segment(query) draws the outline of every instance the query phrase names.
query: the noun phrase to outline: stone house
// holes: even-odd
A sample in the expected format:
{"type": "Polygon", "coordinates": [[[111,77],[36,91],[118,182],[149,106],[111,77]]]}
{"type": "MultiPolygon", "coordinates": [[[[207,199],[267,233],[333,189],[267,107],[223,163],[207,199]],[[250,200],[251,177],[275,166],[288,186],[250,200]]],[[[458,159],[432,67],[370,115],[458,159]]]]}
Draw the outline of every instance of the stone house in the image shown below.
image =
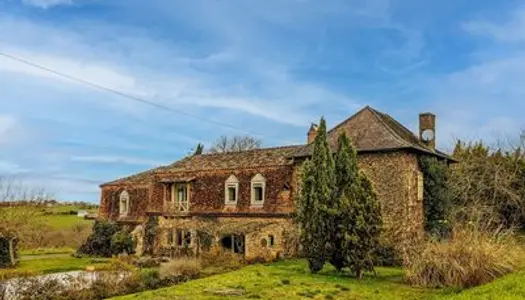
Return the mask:
{"type": "MultiPolygon", "coordinates": [[[[297,248],[292,217],[294,202],[298,189],[300,168],[303,161],[309,157],[318,127],[313,123],[307,134],[307,142],[303,145],[287,146],[218,154],[207,154],[188,156],[176,162],[101,185],[100,217],[136,226],[135,234],[140,238],[144,234],[142,225],[151,216],[158,216],[158,231],[155,250],[157,254],[172,255],[189,252],[197,253],[213,246],[244,254],[246,258],[253,258],[263,254],[278,256],[292,255],[297,248]]],[[[329,142],[334,150],[338,136],[344,131],[351,138],[358,151],[359,165],[372,181],[381,204],[386,238],[394,242],[399,242],[413,236],[420,236],[423,231],[423,175],[419,167],[418,158],[422,156],[433,156],[446,161],[453,161],[449,156],[435,148],[435,116],[430,113],[420,114],[419,137],[388,115],[367,106],[332,129],[328,133],[329,142]]]]}

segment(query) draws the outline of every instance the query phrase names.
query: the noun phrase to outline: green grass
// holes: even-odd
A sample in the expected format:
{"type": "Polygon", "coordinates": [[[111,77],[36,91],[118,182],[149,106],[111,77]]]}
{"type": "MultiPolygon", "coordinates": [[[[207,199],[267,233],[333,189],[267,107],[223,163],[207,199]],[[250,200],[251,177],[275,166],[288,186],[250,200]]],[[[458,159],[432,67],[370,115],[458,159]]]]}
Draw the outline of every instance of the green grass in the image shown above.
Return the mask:
{"type": "Polygon", "coordinates": [[[525,286],[524,282],[525,278],[525,271],[521,271],[516,273],[508,275],[502,278],[498,279],[491,283],[474,288],[463,292],[454,297],[450,298],[453,300],[462,300],[479,299],[481,300],[498,299],[504,300],[525,299],[525,286]]]}
{"type": "Polygon", "coordinates": [[[525,271],[512,274],[489,284],[461,292],[448,289],[430,289],[410,286],[402,282],[402,270],[397,268],[377,268],[377,276],[369,274],[359,281],[349,276],[337,274],[331,267],[326,267],[320,274],[313,275],[309,273],[305,262],[300,260],[290,260],[267,265],[257,265],[249,266],[237,271],[192,281],[172,287],[120,297],[113,299],[197,299],[334,299],[429,299],[433,300],[448,299],[455,300],[478,299],[525,299],[525,285],[520,283],[525,279],[525,271]],[[243,295],[233,295],[238,293],[243,295]]]}
{"type": "Polygon", "coordinates": [[[109,259],[97,258],[75,258],[68,254],[63,255],[44,255],[40,258],[35,257],[27,260],[22,259],[19,263],[16,268],[0,269],[0,280],[5,279],[23,276],[30,276],[54,273],[83,270],[88,266],[93,266],[96,268],[102,268],[108,266],[109,259]]]}
{"type": "Polygon", "coordinates": [[[304,261],[294,260],[280,262],[268,265],[255,265],[246,267],[240,270],[193,281],[173,287],[126,296],[116,299],[223,299],[228,298],[228,291],[241,292],[242,296],[229,296],[236,299],[305,299],[309,298],[318,299],[421,299],[439,295],[448,295],[452,293],[445,291],[411,287],[402,283],[402,270],[394,268],[377,268],[378,276],[367,275],[361,282],[350,277],[337,274],[333,269],[328,267],[318,274],[314,275],[310,274],[304,261]]]}
{"type": "Polygon", "coordinates": [[[76,224],[82,224],[89,225],[93,224],[93,220],[87,220],[80,218],[75,215],[45,215],[41,217],[44,223],[45,224],[50,226],[54,229],[65,229],[72,228],[76,224]]]}
{"type": "Polygon", "coordinates": [[[43,248],[24,250],[20,251],[19,254],[23,258],[27,256],[38,256],[42,255],[59,254],[70,254],[74,253],[77,249],[66,247],[62,247],[64,248],[43,248]]]}

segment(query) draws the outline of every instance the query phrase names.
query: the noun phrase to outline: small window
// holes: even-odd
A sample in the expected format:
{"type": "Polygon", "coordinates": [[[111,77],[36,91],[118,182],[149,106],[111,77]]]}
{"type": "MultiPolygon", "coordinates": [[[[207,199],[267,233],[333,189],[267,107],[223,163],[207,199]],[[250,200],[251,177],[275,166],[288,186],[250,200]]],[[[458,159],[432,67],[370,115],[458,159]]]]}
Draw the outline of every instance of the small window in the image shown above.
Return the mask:
{"type": "Polygon", "coordinates": [[[273,247],[275,243],[275,239],[273,235],[269,235],[268,238],[268,243],[269,247],[273,247]]]}
{"type": "Polygon", "coordinates": [[[263,188],[262,184],[254,184],[253,187],[254,197],[254,201],[257,202],[261,202],[264,200],[263,193],[263,188]]]}
{"type": "Polygon", "coordinates": [[[233,175],[232,175],[226,180],[225,185],[225,201],[226,205],[236,205],[238,198],[238,192],[239,182],[237,178],[233,175]]]}
{"type": "Polygon", "coordinates": [[[182,247],[190,247],[192,243],[192,235],[190,230],[182,230],[178,229],[176,232],[177,240],[176,239],[177,245],[177,246],[182,247]]]}
{"type": "Polygon", "coordinates": [[[119,212],[121,216],[125,216],[128,215],[129,209],[129,194],[127,191],[123,191],[120,195],[119,208],[119,212]]]}
{"type": "Polygon", "coordinates": [[[174,234],[173,230],[169,229],[168,232],[167,238],[167,242],[169,245],[173,245],[174,241],[174,234]]]}
{"type": "Polygon", "coordinates": [[[175,207],[177,211],[189,211],[189,203],[188,186],[189,185],[185,184],[180,183],[182,184],[177,184],[173,185],[173,192],[172,197],[175,203],[175,207]]]}
{"type": "Polygon", "coordinates": [[[260,174],[256,174],[258,175],[254,176],[251,182],[251,202],[252,206],[261,206],[264,204],[265,196],[265,191],[266,183],[265,178],[260,174]]]}

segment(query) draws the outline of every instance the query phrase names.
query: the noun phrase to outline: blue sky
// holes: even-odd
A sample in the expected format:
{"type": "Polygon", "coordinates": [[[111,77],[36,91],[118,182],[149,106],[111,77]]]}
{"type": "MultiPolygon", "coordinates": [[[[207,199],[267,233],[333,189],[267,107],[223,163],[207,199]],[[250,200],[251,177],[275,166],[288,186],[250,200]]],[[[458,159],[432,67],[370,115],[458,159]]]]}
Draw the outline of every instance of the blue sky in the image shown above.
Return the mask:
{"type": "MultiPolygon", "coordinates": [[[[437,137],[439,146],[448,149],[455,138],[493,140],[502,136],[515,136],[524,127],[525,99],[525,6],[521,1],[457,0],[434,1],[414,0],[321,1],[307,0],[204,0],[186,1],[164,0],[0,0],[0,51],[91,82],[201,117],[259,134],[266,146],[303,143],[310,123],[325,115],[331,127],[367,104],[388,113],[415,131],[418,112],[431,111],[438,115],[437,137]]],[[[186,115],[165,111],[70,81],[0,56],[0,174],[17,175],[28,184],[47,187],[63,200],[99,201],[99,183],[183,158],[199,141],[207,145],[219,136],[244,133],[186,115]]]]}

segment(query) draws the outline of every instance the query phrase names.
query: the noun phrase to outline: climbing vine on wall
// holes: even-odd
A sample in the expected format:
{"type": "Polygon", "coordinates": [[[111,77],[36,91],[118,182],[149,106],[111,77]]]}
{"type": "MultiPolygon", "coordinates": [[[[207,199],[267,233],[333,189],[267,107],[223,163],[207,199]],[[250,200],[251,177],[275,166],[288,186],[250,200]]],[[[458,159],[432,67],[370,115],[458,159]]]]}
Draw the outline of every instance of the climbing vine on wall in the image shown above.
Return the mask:
{"type": "Polygon", "coordinates": [[[152,255],[155,247],[158,230],[158,217],[154,216],[150,216],[147,221],[145,225],[144,247],[144,252],[147,254],[152,255]]]}
{"type": "Polygon", "coordinates": [[[450,231],[450,216],[452,204],[451,195],[447,186],[447,177],[448,167],[446,163],[437,159],[434,157],[422,157],[419,162],[424,178],[424,198],[423,202],[425,217],[425,229],[427,233],[438,238],[447,236],[450,231]]]}

